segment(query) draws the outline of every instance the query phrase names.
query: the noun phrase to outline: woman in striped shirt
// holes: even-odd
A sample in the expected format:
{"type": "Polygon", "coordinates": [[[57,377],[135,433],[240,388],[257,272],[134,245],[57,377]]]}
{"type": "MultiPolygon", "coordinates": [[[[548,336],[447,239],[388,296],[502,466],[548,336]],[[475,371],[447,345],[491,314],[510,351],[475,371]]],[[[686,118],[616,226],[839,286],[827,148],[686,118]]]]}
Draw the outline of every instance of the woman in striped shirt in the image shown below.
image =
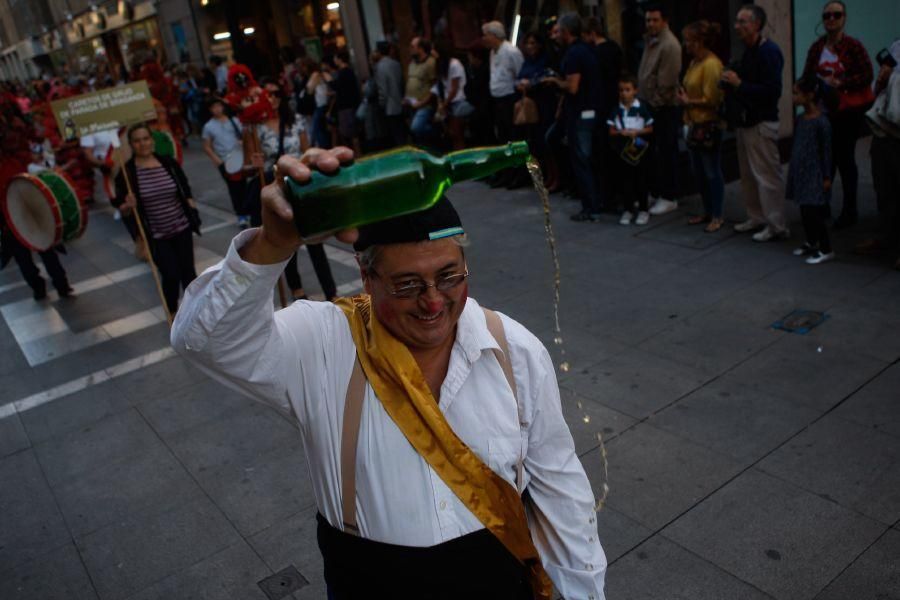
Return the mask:
{"type": "Polygon", "coordinates": [[[113,202],[125,215],[136,210],[145,231],[153,260],[159,272],[166,304],[170,312],[174,314],[177,310],[180,290],[187,287],[196,277],[193,249],[192,229],[199,234],[199,219],[186,176],[175,159],[155,154],[153,138],[147,125],[140,124],[132,127],[128,133],[128,140],[134,154],[116,180],[116,197],[113,202]],[[125,180],[126,175],[131,187],[130,192],[125,180]]]}

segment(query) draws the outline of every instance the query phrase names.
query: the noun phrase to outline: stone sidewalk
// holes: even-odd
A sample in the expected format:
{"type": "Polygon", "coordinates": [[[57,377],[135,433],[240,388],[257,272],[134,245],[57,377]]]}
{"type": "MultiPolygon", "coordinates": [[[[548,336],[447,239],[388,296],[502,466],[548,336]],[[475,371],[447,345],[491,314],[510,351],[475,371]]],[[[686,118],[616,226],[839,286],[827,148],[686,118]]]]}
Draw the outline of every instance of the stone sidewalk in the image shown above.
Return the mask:
{"type": "MultiPolygon", "coordinates": [[[[607,596],[611,599],[719,599],[850,600],[900,597],[900,278],[887,260],[853,257],[851,246],[875,227],[867,163],[862,164],[861,203],[866,210],[858,230],[836,236],[839,261],[811,268],[789,252],[800,239],[799,225],[792,242],[760,245],[727,229],[711,236],[684,224],[684,211],[652,220],[646,228],[620,227],[612,215],[598,224],[575,224],[566,217],[578,204],[554,196],[554,219],[562,268],[561,322],[570,372],[560,374],[564,410],[595,491],[608,480],[609,500],[597,518],[609,562],[607,596]],[[776,330],[771,325],[795,309],[825,311],[829,319],[805,336],[776,330]],[[606,475],[596,434],[602,433],[608,456],[606,475]]],[[[102,205],[96,206],[86,233],[63,258],[79,296],[34,303],[13,266],[0,273],[0,571],[0,599],[324,598],[321,563],[315,541],[314,504],[298,433],[283,417],[211,381],[170,353],[152,278],[132,254],[123,228],[102,205]]],[[[500,192],[469,182],[450,192],[472,237],[469,257],[472,296],[528,325],[560,360],[553,343],[552,269],[538,200],[531,191],[500,192]]],[[[186,169],[203,210],[205,236],[195,239],[198,265],[210,264],[223,254],[235,231],[223,185],[197,148],[186,152],[186,169]]],[[[360,288],[349,251],[329,246],[335,278],[345,294],[360,288]]],[[[319,291],[309,260],[301,255],[301,273],[311,293],[319,291]]],[[[736,186],[729,186],[729,216],[740,216],[736,186]]]]}

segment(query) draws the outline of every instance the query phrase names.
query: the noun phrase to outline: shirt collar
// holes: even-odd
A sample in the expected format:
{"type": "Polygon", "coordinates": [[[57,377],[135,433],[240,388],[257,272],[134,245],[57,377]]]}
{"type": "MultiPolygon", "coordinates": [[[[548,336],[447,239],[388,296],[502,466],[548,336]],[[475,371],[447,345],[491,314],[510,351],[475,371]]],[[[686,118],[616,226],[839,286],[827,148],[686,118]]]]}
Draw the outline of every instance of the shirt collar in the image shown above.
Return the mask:
{"type": "Polygon", "coordinates": [[[641,104],[638,98],[635,98],[634,102],[633,103],[630,107],[626,107],[625,105],[620,102],[619,105],[620,109],[627,113],[629,110],[634,109],[640,108],[641,104]]]}
{"type": "Polygon", "coordinates": [[[477,302],[472,298],[468,298],[466,304],[457,324],[456,343],[470,364],[475,362],[481,357],[483,350],[490,350],[499,349],[499,345],[487,328],[484,312],[477,302]]]}

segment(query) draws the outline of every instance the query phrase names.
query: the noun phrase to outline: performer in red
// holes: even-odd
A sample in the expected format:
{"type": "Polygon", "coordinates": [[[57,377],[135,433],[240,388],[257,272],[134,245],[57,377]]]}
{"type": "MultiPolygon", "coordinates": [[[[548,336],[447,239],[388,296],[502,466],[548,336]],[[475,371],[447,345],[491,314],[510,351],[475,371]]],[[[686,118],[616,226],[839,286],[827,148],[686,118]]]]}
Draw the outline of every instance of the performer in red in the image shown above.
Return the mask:
{"type": "Polygon", "coordinates": [[[177,94],[177,90],[158,63],[148,59],[141,68],[140,77],[146,81],[156,108],[158,117],[154,128],[170,131],[175,139],[183,143],[185,135],[180,101],[177,94]]]}

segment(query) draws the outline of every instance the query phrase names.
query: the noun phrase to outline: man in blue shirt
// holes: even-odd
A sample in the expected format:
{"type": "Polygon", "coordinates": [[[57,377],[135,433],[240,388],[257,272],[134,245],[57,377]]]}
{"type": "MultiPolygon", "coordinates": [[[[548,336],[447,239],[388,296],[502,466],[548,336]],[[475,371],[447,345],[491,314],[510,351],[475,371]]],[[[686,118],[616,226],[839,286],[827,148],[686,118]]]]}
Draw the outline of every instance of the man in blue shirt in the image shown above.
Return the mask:
{"type": "Polygon", "coordinates": [[[735,30],[746,47],[745,53],[734,70],[726,70],[722,76],[728,120],[736,129],[737,149],[741,179],[742,194],[748,218],[734,227],[735,231],[746,232],[762,229],[753,235],[754,241],[765,242],[789,237],[784,208],[785,188],[777,144],[779,132],[778,103],[782,93],[782,75],[784,60],[778,45],[762,35],[768,16],[760,6],[749,4],[742,7],[737,14],[735,30]]]}
{"type": "Polygon", "coordinates": [[[595,52],[581,39],[582,29],[580,17],[574,13],[559,18],[560,39],[567,49],[562,61],[561,69],[565,79],[557,78],[553,80],[564,93],[563,109],[560,117],[548,133],[548,140],[559,133],[559,128],[563,128],[568,139],[574,174],[582,201],[582,211],[572,216],[573,221],[592,222],[599,220],[601,205],[598,187],[591,165],[594,132],[600,117],[596,110],[600,102],[599,66],[595,52]]]}

